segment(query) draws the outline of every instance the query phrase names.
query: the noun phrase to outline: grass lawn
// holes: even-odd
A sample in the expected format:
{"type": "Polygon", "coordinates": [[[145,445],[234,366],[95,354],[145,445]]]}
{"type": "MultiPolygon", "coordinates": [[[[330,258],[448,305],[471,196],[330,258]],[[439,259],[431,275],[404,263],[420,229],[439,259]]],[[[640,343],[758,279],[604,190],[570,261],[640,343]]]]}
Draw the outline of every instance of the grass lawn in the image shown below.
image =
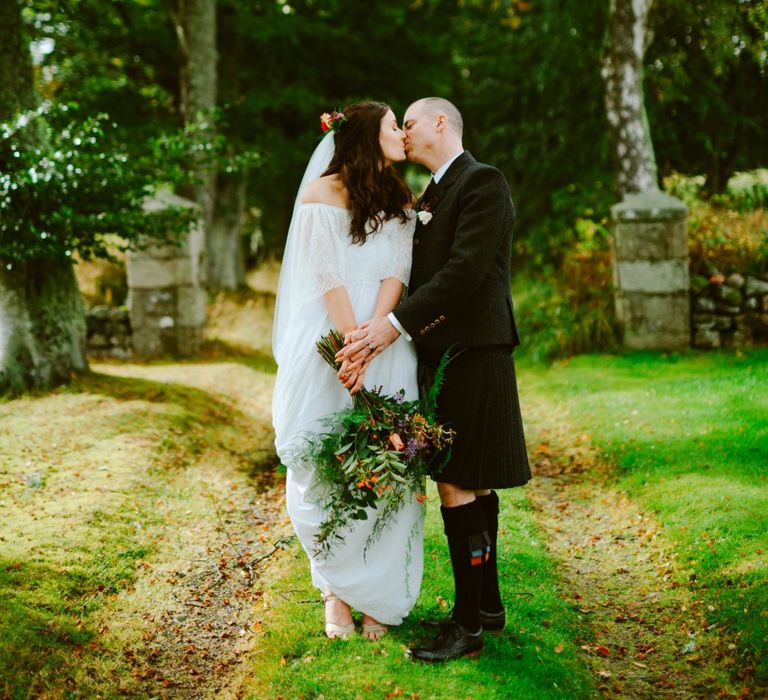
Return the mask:
{"type": "Polygon", "coordinates": [[[653,509],[676,547],[679,561],[712,624],[723,624],[738,635],[740,646],[753,661],[756,680],[764,686],[768,681],[768,484],[768,351],[758,350],[734,354],[723,353],[674,355],[639,353],[622,356],[582,356],[547,368],[526,364],[522,371],[525,401],[566,408],[575,429],[590,434],[594,443],[616,467],[616,485],[647,508],[653,509]]]}
{"type": "Polygon", "coordinates": [[[437,493],[431,488],[426,529],[424,584],[416,608],[404,623],[375,644],[358,637],[330,642],[323,635],[323,612],[318,591],[310,585],[307,559],[298,544],[286,553],[268,586],[271,592],[271,604],[262,621],[263,636],[242,693],[249,698],[325,698],[339,700],[365,697],[462,698],[592,698],[595,687],[575,641],[580,623],[574,610],[560,597],[559,581],[546,553],[527,501],[519,490],[506,492],[502,503],[500,546],[502,596],[507,603],[508,623],[502,635],[486,634],[486,647],[481,657],[434,665],[416,664],[403,657],[406,645],[427,637],[418,620],[446,615],[452,597],[453,581],[437,506],[437,493]]]}

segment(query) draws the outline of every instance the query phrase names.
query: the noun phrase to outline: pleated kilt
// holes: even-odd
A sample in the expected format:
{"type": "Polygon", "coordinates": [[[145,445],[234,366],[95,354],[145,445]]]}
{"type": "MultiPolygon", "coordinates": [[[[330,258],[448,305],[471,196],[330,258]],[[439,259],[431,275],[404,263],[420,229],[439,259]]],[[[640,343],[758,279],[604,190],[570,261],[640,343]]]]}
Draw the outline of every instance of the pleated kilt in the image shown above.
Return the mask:
{"type": "MultiPolygon", "coordinates": [[[[512,348],[505,346],[486,346],[453,351],[437,401],[437,420],[456,431],[451,450],[450,459],[432,478],[436,481],[448,483],[467,489],[495,489],[521,486],[531,478],[519,402],[512,348]]],[[[419,356],[419,376],[420,392],[423,397],[432,383],[439,358],[424,358],[419,356]]]]}

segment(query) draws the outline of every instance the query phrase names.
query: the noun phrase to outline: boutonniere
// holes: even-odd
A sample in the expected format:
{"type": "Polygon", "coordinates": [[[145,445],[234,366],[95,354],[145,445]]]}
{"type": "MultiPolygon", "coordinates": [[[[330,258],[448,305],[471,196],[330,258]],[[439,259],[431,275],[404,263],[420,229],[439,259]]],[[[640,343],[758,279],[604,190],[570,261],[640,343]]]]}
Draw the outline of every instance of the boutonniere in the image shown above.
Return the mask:
{"type": "Polygon", "coordinates": [[[427,225],[433,216],[429,202],[424,202],[424,201],[420,203],[419,210],[417,214],[418,219],[422,225],[427,225]]]}

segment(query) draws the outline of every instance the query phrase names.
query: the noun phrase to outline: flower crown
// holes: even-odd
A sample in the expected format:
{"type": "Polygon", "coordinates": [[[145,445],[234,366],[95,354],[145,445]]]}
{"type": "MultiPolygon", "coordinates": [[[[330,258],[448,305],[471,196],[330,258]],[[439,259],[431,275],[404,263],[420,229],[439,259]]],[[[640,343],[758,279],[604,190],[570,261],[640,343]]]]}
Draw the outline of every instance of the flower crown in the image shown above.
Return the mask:
{"type": "Polygon", "coordinates": [[[343,112],[334,111],[331,113],[323,113],[320,117],[320,125],[321,129],[324,133],[330,131],[339,132],[343,123],[347,121],[347,119],[343,112]]]}

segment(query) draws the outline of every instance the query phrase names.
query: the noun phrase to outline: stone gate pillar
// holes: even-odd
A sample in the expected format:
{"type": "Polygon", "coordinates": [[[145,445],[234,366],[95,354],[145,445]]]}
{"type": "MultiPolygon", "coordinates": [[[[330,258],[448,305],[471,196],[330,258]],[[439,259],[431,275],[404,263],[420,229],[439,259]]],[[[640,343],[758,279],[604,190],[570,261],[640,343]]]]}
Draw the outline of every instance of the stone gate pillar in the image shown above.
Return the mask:
{"type": "MultiPolygon", "coordinates": [[[[129,304],[134,354],[151,357],[167,354],[182,357],[193,356],[199,351],[206,314],[206,295],[203,285],[204,232],[201,225],[192,227],[181,246],[167,245],[150,245],[147,249],[129,252],[127,262],[129,293],[129,304]]],[[[144,204],[145,211],[155,211],[172,206],[197,207],[195,203],[162,189],[144,204]]]]}
{"type": "Polygon", "coordinates": [[[611,208],[614,227],[612,259],[617,318],[622,329],[624,346],[631,349],[650,349],[681,350],[690,347],[690,325],[689,272],[687,226],[687,209],[683,202],[662,192],[653,190],[629,196],[611,208]]]}

